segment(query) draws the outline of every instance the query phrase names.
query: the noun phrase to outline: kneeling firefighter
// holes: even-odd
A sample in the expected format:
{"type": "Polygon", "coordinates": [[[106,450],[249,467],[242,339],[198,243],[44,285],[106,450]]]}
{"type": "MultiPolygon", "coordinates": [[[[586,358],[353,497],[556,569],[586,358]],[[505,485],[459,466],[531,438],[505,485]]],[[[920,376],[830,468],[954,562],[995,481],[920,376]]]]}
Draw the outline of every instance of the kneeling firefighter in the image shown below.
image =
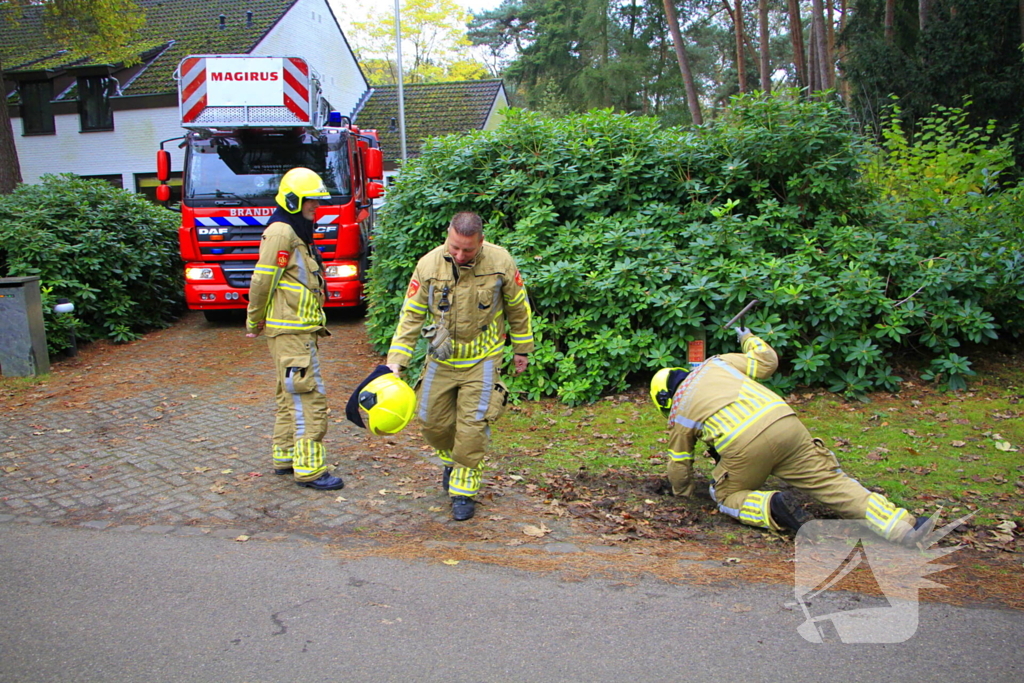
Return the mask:
{"type": "Polygon", "coordinates": [[[674,495],[691,496],[694,486],[692,471],[696,440],[704,440],[716,461],[709,493],[720,511],[748,525],[776,530],[796,530],[811,517],[785,492],[758,490],[771,474],[836,511],[844,519],[863,519],[872,530],[885,539],[913,547],[932,529],[927,516],[916,519],[878,493],[871,492],[854,479],[843,473],[834,454],[808,432],[791,407],[780,397],[756,381],[773,375],[778,365],[778,355],[768,344],[745,328],[735,328],[744,353],[715,355],[692,370],[684,368],[662,368],[651,381],[652,400],[668,419],[670,432],[668,475],[674,495]]]}
{"type": "Polygon", "coordinates": [[[254,338],[264,331],[277,374],[276,399],[277,406],[272,449],[274,473],[284,475],[292,473],[298,485],[319,490],[337,490],[345,486],[342,479],[327,472],[323,439],[327,430],[327,403],[318,354],[318,337],[329,335],[323,306],[326,288],[320,255],[313,243],[315,213],[321,201],[331,197],[317,173],[305,168],[293,168],[282,177],[276,197],[277,207],[262,235],[258,261],[251,281],[247,317],[247,337],[254,338]]]}

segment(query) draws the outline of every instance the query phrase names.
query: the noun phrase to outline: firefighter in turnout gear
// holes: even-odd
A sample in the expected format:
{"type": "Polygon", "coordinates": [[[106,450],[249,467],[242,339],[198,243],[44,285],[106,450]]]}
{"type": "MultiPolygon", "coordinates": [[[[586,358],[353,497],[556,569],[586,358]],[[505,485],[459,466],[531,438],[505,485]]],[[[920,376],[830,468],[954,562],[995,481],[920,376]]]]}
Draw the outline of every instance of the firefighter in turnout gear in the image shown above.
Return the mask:
{"type": "Polygon", "coordinates": [[[796,530],[810,518],[787,493],[759,490],[771,474],[836,511],[842,518],[863,520],[875,533],[891,541],[911,546],[929,530],[922,517],[917,520],[906,511],[843,473],[834,454],[820,440],[812,437],[786,401],[756,381],[772,376],[778,365],[778,355],[768,344],[745,328],[736,328],[743,354],[735,353],[714,356],[690,371],[683,368],[664,368],[657,373],[651,383],[651,399],[668,418],[670,431],[668,476],[674,495],[690,496],[694,486],[692,471],[696,441],[703,440],[717,463],[713,471],[710,492],[720,511],[748,525],[780,531],[785,528],[796,530]]]}
{"type": "Polygon", "coordinates": [[[293,168],[282,177],[276,199],[278,206],[262,236],[258,261],[251,281],[247,317],[247,337],[254,338],[264,331],[277,374],[276,401],[277,407],[273,438],[272,455],[275,474],[293,474],[298,485],[321,490],[337,490],[344,486],[342,479],[327,473],[323,440],[327,430],[327,404],[318,353],[318,337],[328,335],[323,307],[326,287],[322,272],[320,255],[313,242],[315,212],[321,200],[331,198],[320,177],[308,168],[293,168]]]}
{"type": "Polygon", "coordinates": [[[452,500],[452,518],[459,521],[471,518],[475,510],[474,498],[481,487],[482,462],[490,437],[490,427],[505,410],[508,392],[499,379],[508,319],[516,374],[526,369],[533,346],[531,311],[523,281],[514,260],[506,250],[484,240],[481,218],[472,212],[456,213],[449,226],[446,242],[420,259],[409,283],[399,322],[387,356],[387,366],[397,373],[408,364],[419,336],[427,337],[430,349],[417,388],[417,412],[424,436],[444,465],[442,485],[452,500]]]}

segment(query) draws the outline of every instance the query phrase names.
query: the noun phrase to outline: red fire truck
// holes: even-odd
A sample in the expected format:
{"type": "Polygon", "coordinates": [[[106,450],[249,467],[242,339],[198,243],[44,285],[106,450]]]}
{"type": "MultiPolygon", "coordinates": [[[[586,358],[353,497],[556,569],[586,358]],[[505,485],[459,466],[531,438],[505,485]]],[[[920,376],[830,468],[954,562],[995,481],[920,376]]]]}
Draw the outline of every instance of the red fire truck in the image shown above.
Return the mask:
{"type": "Polygon", "coordinates": [[[363,131],[331,109],[321,93],[319,78],[303,58],[222,55],[197,55],[184,58],[176,72],[182,128],[188,129],[184,137],[163,141],[157,159],[158,199],[166,203],[170,197],[170,155],[163,145],[180,139],[185,151],[181,198],[180,252],[185,264],[185,292],[188,308],[203,311],[209,321],[222,320],[228,312],[247,308],[249,285],[257,258],[262,233],[275,207],[275,196],[281,176],[293,167],[307,167],[318,173],[333,197],[316,212],[315,244],[322,254],[328,291],[326,307],[356,307],[362,305],[374,216],[373,199],[383,195],[383,159],[375,131],[363,131]]]}

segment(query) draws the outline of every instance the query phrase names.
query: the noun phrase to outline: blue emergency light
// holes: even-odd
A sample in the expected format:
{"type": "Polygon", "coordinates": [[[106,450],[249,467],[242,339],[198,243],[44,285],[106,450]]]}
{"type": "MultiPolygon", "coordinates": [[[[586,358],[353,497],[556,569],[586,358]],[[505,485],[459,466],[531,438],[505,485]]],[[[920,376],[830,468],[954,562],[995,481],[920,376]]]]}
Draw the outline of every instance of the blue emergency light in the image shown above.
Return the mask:
{"type": "Polygon", "coordinates": [[[329,111],[327,118],[327,125],[334,127],[340,127],[342,123],[342,114],[338,111],[329,111]]]}

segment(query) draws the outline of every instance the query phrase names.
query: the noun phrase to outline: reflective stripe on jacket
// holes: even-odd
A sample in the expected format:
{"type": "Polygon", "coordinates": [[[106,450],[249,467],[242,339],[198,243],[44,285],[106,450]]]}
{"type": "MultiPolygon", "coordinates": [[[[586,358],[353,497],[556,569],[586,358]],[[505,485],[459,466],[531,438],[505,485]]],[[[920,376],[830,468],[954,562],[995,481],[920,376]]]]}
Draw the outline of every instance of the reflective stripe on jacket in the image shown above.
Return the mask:
{"type": "Polygon", "coordinates": [[[485,241],[475,259],[467,266],[457,266],[444,245],[436,248],[419,260],[409,285],[397,328],[387,356],[387,364],[408,365],[423,325],[429,315],[433,323],[444,324],[452,335],[453,355],[443,363],[455,367],[471,366],[487,357],[501,353],[505,338],[505,321],[507,317],[514,353],[527,354],[533,351],[532,315],[525,287],[514,260],[507,250],[485,241]]]}
{"type": "Polygon", "coordinates": [[[770,377],[778,367],[777,353],[759,337],[751,335],[742,344],[743,354],[736,353],[713,356],[691,372],[675,391],[669,417],[669,456],[672,461],[692,465],[695,443],[699,439],[713,446],[720,454],[736,443],[746,443],[774,422],[795,412],[782,398],[756,381],[770,377]]]}
{"type": "Polygon", "coordinates": [[[247,329],[254,330],[259,322],[265,322],[265,333],[269,336],[293,333],[313,333],[325,328],[326,318],[323,308],[325,285],[318,263],[311,250],[315,247],[305,244],[288,224],[281,222],[269,224],[263,234],[259,252],[259,260],[255,268],[250,286],[247,319],[247,329]]]}

